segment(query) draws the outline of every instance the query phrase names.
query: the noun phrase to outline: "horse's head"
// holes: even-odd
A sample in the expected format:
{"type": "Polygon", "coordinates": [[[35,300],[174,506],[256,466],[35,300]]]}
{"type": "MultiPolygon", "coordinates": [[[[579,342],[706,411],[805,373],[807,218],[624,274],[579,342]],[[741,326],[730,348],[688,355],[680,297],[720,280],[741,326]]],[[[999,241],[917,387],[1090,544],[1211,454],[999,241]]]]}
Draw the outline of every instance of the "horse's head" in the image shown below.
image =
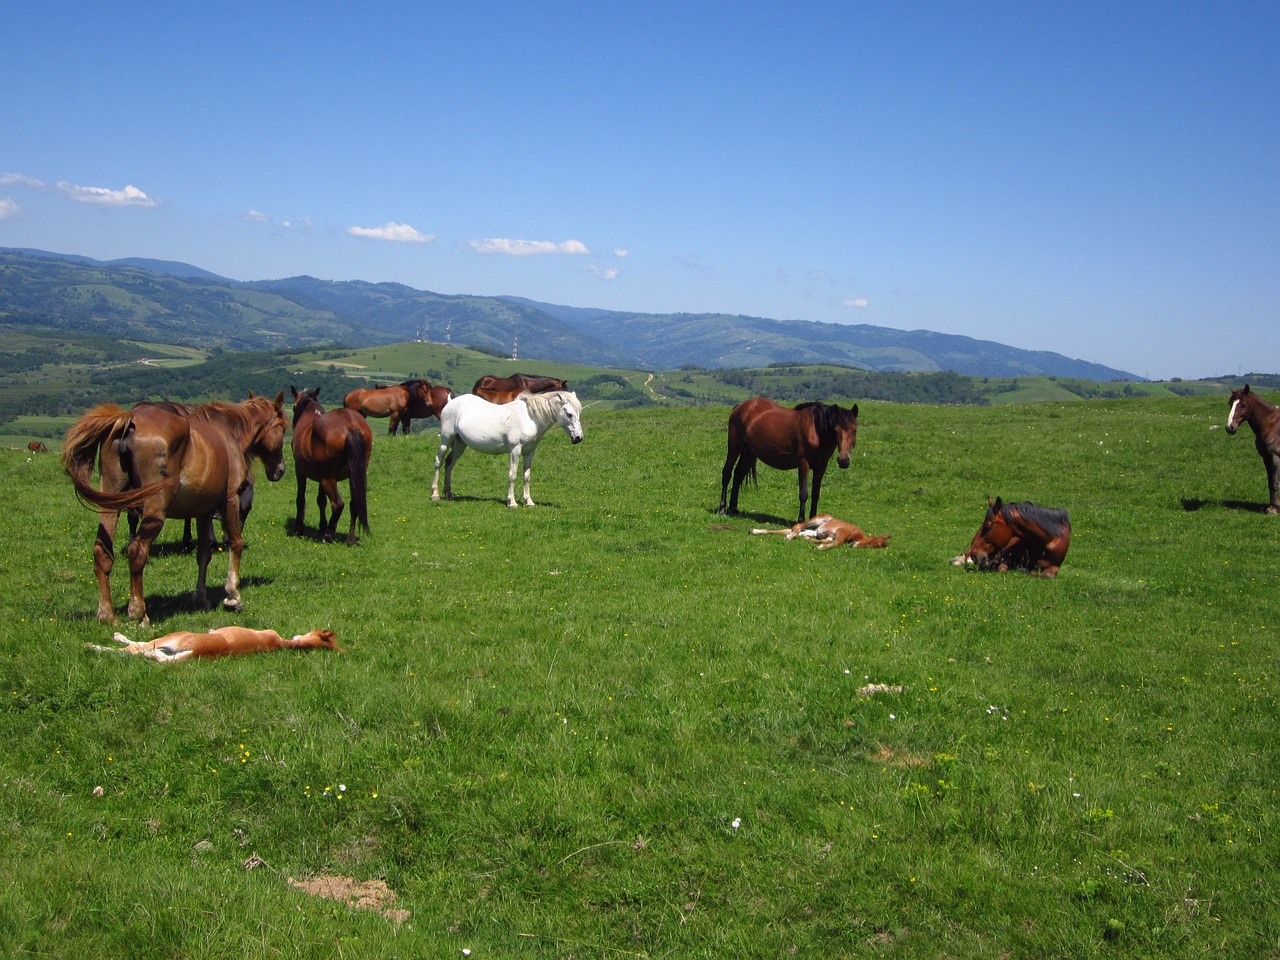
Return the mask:
{"type": "Polygon", "coordinates": [[[292,384],[290,388],[293,398],[293,425],[296,429],[300,417],[307,409],[314,406],[317,414],[324,412],[318,401],[318,396],[321,390],[319,386],[312,388],[305,388],[299,392],[292,384]]]}
{"type": "Polygon", "coordinates": [[[281,390],[273,401],[267,398],[253,398],[244,402],[252,404],[261,409],[262,421],[259,425],[251,449],[264,466],[268,479],[273,482],[279,481],[283,476],[285,471],[283,452],[287,423],[283,412],[284,394],[281,390]]]}
{"type": "Polygon", "coordinates": [[[337,645],[335,633],[328,629],[315,629],[306,634],[293,636],[291,645],[302,648],[331,650],[339,652],[346,652],[337,645]]]}
{"type": "Polygon", "coordinates": [[[1228,421],[1226,427],[1226,432],[1230,435],[1234,435],[1247,417],[1250,405],[1250,389],[1248,383],[1241,389],[1233,390],[1230,396],[1228,421]]]}
{"type": "Polygon", "coordinates": [[[843,410],[837,405],[832,405],[831,409],[834,414],[833,427],[836,439],[836,451],[838,467],[842,468],[849,468],[851,453],[856,444],[856,439],[858,423],[858,407],[856,403],[848,410],[843,410]]]}
{"type": "Polygon", "coordinates": [[[581,405],[575,393],[567,392],[561,394],[561,410],[556,419],[565,430],[574,445],[578,443],[583,439],[583,432],[580,417],[581,405]]]}
{"type": "Polygon", "coordinates": [[[1006,516],[1002,499],[998,496],[994,502],[988,499],[988,506],[983,522],[975,534],[967,551],[957,561],[976,564],[980,567],[986,566],[992,556],[1007,546],[1014,537],[1015,533],[1006,516]]]}

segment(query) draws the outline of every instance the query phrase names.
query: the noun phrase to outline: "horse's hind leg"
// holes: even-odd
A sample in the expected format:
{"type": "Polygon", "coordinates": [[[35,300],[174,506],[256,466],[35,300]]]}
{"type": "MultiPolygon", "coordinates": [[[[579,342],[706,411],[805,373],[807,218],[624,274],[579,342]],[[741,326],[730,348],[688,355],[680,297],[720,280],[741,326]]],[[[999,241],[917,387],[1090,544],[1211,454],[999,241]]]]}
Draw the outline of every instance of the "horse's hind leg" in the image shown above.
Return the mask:
{"type": "Polygon", "coordinates": [[[339,519],[346,503],[341,496],[337,480],[333,479],[320,481],[317,502],[320,510],[321,538],[325,543],[334,540],[339,519]],[[326,499],[331,509],[331,514],[326,524],[325,518],[326,499]]]}
{"type": "Polygon", "coordinates": [[[1275,514],[1280,512],[1280,469],[1278,469],[1276,456],[1268,451],[1263,456],[1267,474],[1270,500],[1265,512],[1269,514],[1275,514]]]}
{"type": "Polygon", "coordinates": [[[196,586],[193,595],[193,608],[204,611],[212,608],[207,596],[207,573],[213,550],[212,515],[210,514],[196,519],[196,542],[197,576],[196,586]]]}
{"type": "Polygon", "coordinates": [[[128,607],[128,616],[146,626],[150,624],[147,614],[144,594],[143,575],[148,558],[151,545],[160,532],[164,522],[163,516],[144,512],[138,531],[130,542],[126,552],[129,564],[130,576],[130,597],[128,607]]]}
{"type": "MultiPolygon", "coordinates": [[[[722,515],[728,513],[727,500],[727,494],[734,466],[738,458],[737,451],[731,448],[727,456],[722,471],[722,488],[720,501],[717,512],[722,515]]],[[[737,484],[734,486],[734,499],[736,505],[737,484]]]]}
{"type": "Polygon", "coordinates": [[[446,464],[445,499],[451,499],[451,463],[449,459],[452,449],[453,439],[445,437],[442,429],[441,441],[435,459],[431,495],[431,500],[436,503],[441,499],[439,488],[439,481],[442,464],[446,464]]]}
{"type": "Polygon", "coordinates": [[[733,470],[732,485],[730,492],[728,506],[728,514],[738,514],[738,498],[741,487],[745,479],[753,475],[756,462],[755,456],[744,449],[741,453],[733,470]]]}
{"type": "Polygon", "coordinates": [[[109,578],[114,564],[114,538],[119,518],[119,512],[103,511],[99,514],[99,524],[93,551],[95,575],[99,590],[99,601],[97,618],[100,622],[113,623],[117,621],[111,595],[109,578]]]}

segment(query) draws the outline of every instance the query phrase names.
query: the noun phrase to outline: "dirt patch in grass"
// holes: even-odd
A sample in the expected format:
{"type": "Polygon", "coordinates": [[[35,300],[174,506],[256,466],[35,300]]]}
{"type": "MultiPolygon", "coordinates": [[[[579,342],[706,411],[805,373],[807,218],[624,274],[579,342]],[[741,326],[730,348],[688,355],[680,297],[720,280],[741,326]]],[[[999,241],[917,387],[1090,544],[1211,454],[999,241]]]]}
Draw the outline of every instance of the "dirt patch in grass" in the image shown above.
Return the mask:
{"type": "Polygon", "coordinates": [[[359,881],[349,876],[323,875],[305,880],[288,879],[288,884],[309,894],[325,899],[344,903],[350,908],[377,912],[398,924],[408,919],[410,911],[393,907],[398,895],[382,880],[359,881]]]}

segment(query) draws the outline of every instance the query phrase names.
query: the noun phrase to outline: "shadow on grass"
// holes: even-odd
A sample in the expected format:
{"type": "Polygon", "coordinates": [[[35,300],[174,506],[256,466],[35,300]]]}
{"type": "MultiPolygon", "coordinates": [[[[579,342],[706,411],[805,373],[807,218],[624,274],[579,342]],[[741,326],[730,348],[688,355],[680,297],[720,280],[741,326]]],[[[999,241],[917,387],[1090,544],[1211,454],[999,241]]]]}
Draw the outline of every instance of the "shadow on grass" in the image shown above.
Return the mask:
{"type": "Polygon", "coordinates": [[[1234,500],[1220,500],[1182,497],[1180,501],[1184,510],[1188,512],[1194,512],[1206,506],[1217,506],[1224,509],[1266,514],[1267,504],[1234,500]]]}

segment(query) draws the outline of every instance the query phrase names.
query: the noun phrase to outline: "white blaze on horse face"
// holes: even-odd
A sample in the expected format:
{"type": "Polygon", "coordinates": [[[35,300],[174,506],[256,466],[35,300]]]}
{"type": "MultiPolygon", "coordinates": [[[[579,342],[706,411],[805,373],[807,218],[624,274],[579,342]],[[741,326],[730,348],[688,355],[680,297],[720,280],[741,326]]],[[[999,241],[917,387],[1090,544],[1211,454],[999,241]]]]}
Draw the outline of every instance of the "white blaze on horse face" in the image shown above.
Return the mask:
{"type": "Polygon", "coordinates": [[[1229,433],[1234,433],[1238,427],[1235,424],[1235,419],[1236,413],[1240,405],[1240,400],[1236,399],[1232,403],[1229,413],[1226,428],[1229,433]]]}

